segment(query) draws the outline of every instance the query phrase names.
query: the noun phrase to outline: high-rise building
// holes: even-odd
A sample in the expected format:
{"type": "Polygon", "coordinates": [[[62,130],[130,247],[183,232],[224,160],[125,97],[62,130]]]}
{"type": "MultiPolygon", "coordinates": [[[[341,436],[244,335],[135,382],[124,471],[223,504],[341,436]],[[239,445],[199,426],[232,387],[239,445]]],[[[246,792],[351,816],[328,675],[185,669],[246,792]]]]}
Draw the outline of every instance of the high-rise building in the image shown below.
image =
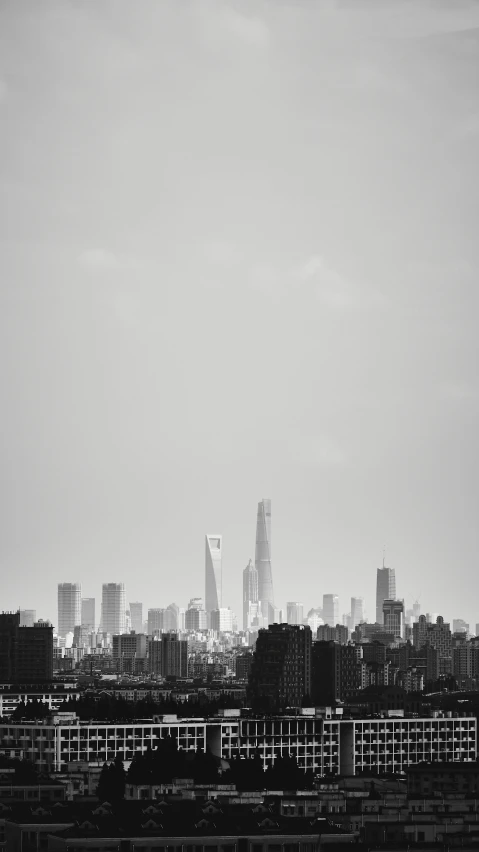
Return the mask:
{"type": "Polygon", "coordinates": [[[469,624],[462,619],[453,619],[453,633],[462,633],[469,634],[469,624]]]}
{"type": "Polygon", "coordinates": [[[81,625],[81,583],[60,583],[58,586],[58,619],[57,632],[59,636],[65,637],[69,632],[73,633],[75,625],[81,625]]]}
{"type": "Polygon", "coordinates": [[[206,610],[195,607],[189,607],[185,614],[185,630],[207,630],[207,615],[206,610]]]}
{"type": "Polygon", "coordinates": [[[331,627],[335,627],[339,622],[339,599],[337,595],[333,594],[323,594],[323,620],[325,625],[329,625],[331,627]]]}
{"type": "Polygon", "coordinates": [[[274,619],[274,597],[271,558],[271,499],[264,499],[258,504],[257,517],[255,554],[255,565],[258,575],[258,599],[261,603],[262,615],[271,623],[274,619]]]}
{"type": "Polygon", "coordinates": [[[36,610],[24,610],[20,609],[20,626],[27,627],[33,627],[36,620],[36,610]]]}
{"type": "Polygon", "coordinates": [[[258,603],[258,572],[251,559],[243,572],[243,629],[246,630],[251,626],[250,621],[250,605],[258,603]]]}
{"type": "Polygon", "coordinates": [[[230,608],[220,608],[211,612],[211,629],[220,632],[233,632],[233,613],[230,608]]]}
{"type": "Polygon", "coordinates": [[[147,652],[147,637],[143,634],[132,633],[126,634],[112,635],[112,655],[114,659],[142,659],[146,658],[147,652]]]}
{"type": "Polygon", "coordinates": [[[364,621],[364,602],[362,597],[351,597],[351,608],[350,629],[351,631],[355,630],[358,624],[364,621]]]}
{"type": "Polygon", "coordinates": [[[148,611],[148,628],[147,630],[148,636],[153,637],[156,635],[160,635],[164,628],[164,618],[165,608],[150,608],[148,611]]]}
{"type": "Polygon", "coordinates": [[[383,622],[385,632],[393,634],[396,640],[403,638],[404,632],[404,605],[403,601],[391,600],[385,600],[383,603],[383,622]]]}
{"type": "Polygon", "coordinates": [[[315,704],[323,706],[333,704],[338,700],[343,700],[360,688],[361,684],[361,668],[356,648],[352,645],[341,645],[334,641],[318,641],[313,644],[312,657],[312,698],[315,704]]]}
{"type": "Polygon", "coordinates": [[[104,583],[102,586],[102,614],[101,618],[102,626],[102,631],[106,633],[119,635],[126,632],[126,609],[125,590],[124,583],[104,583]]]}
{"type": "Polygon", "coordinates": [[[81,598],[81,625],[87,627],[92,631],[96,630],[95,629],[95,598],[81,598]]]}
{"type": "Polygon", "coordinates": [[[130,602],[129,606],[130,608],[130,628],[132,632],[138,633],[142,633],[143,629],[143,604],[140,602],[130,602]]]}
{"type": "Polygon", "coordinates": [[[205,540],[205,607],[208,614],[222,606],[222,535],[206,535],[205,540]]]}
{"type": "Polygon", "coordinates": [[[166,633],[161,636],[161,639],[156,638],[149,641],[149,669],[152,674],[158,674],[164,677],[186,677],[188,673],[188,641],[179,639],[176,633],[166,633]]]}
{"type": "Polygon", "coordinates": [[[318,626],[316,636],[318,641],[327,642],[333,641],[340,644],[347,644],[349,639],[349,630],[347,626],[338,624],[334,627],[327,624],[318,626]]]}
{"type": "Polygon", "coordinates": [[[311,686],[311,658],[312,636],[309,626],[281,624],[275,624],[259,631],[248,681],[248,697],[253,704],[273,707],[277,705],[284,707],[289,706],[300,706],[304,696],[310,694],[311,686]]]}
{"type": "Polygon", "coordinates": [[[38,621],[31,627],[20,626],[20,613],[0,613],[0,680],[6,683],[30,684],[37,683],[47,683],[53,680],[53,628],[49,622],[38,621]]]}
{"type": "Polygon", "coordinates": [[[303,623],[303,604],[298,602],[287,602],[286,606],[287,610],[287,623],[291,625],[297,625],[303,623]]]}
{"type": "Polygon", "coordinates": [[[178,630],[178,626],[179,608],[175,603],[170,603],[164,612],[163,619],[163,632],[168,633],[173,632],[178,630]]]}
{"type": "Polygon", "coordinates": [[[396,600],[396,586],[395,569],[385,567],[383,559],[383,567],[377,570],[376,605],[376,622],[383,625],[383,604],[385,600],[396,600]]]}

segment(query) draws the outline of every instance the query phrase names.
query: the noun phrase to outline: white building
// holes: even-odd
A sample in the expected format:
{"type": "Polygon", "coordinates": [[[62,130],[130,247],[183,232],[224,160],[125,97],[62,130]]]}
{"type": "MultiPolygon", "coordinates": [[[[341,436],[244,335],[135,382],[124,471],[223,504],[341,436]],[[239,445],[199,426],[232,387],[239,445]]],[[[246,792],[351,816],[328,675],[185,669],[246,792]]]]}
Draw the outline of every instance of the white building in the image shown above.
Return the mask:
{"type": "Polygon", "coordinates": [[[125,592],[124,583],[104,583],[102,586],[102,602],[101,625],[102,632],[112,634],[121,634],[126,632],[126,613],[125,592]]]}
{"type": "Polygon", "coordinates": [[[81,583],[60,583],[58,586],[58,616],[57,635],[64,637],[70,632],[73,633],[74,627],[81,624],[81,583]]]}

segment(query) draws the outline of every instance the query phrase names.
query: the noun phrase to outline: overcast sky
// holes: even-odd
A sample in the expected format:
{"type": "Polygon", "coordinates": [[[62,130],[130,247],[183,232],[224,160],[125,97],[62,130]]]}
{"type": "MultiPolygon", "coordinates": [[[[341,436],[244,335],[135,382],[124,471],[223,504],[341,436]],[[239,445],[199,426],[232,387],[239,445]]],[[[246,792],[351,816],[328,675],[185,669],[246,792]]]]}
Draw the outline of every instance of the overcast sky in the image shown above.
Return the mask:
{"type": "Polygon", "coordinates": [[[0,609],[31,608],[56,623],[56,583],[82,580],[84,596],[100,596],[101,582],[125,581],[127,599],[158,607],[204,594],[204,533],[223,533],[224,602],[240,615],[241,571],[253,555],[257,501],[272,499],[273,570],[277,603],[300,600],[307,608],[321,604],[323,592],[340,594],[340,612],[348,612],[350,595],[364,595],[370,620],[374,620],[375,573],[386,545],[386,563],[396,569],[398,594],[410,605],[417,596],[425,610],[479,623],[478,285],[479,141],[479,3],[459,0],[237,0],[2,0],[0,7],[0,567],[2,572],[0,609]]]}

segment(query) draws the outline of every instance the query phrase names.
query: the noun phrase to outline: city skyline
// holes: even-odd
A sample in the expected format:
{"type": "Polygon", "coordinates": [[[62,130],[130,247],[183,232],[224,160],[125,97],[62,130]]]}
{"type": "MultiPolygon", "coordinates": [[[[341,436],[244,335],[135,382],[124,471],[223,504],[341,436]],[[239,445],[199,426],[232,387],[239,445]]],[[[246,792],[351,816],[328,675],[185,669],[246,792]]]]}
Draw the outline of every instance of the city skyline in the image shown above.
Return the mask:
{"type": "Polygon", "coordinates": [[[76,3],[0,3],[0,117],[2,121],[0,299],[2,432],[0,464],[2,606],[31,608],[56,623],[55,585],[65,579],[78,580],[100,606],[102,579],[124,582],[129,595],[153,606],[203,593],[204,532],[219,529],[225,541],[223,599],[241,616],[241,572],[252,554],[252,513],[262,493],[272,496],[274,511],[274,589],[276,602],[319,600],[323,593],[364,596],[369,618],[373,619],[374,575],[383,543],[401,581],[400,595],[473,624],[479,591],[477,571],[479,365],[476,201],[479,189],[476,65],[479,10],[477,3],[391,0],[348,2],[148,2],[144,14],[131,1],[76,3]]]}

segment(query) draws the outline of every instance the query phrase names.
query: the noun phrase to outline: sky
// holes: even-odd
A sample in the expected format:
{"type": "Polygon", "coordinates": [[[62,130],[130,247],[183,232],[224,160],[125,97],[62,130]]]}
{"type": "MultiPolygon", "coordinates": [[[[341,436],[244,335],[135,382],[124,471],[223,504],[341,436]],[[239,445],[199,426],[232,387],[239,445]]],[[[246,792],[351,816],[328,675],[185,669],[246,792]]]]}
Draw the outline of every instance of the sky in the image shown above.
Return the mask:
{"type": "Polygon", "coordinates": [[[338,593],[341,613],[349,611],[349,597],[363,595],[368,617],[375,620],[375,571],[383,562],[396,569],[397,591],[409,607],[417,598],[424,610],[479,623],[478,283],[479,145],[479,2],[435,0],[140,0],[2,0],[0,12],[0,609],[30,608],[57,624],[56,584],[81,581],[84,595],[100,598],[102,582],[125,582],[127,601],[141,600],[147,609],[204,595],[204,535],[223,534],[223,602],[241,615],[241,573],[254,551],[257,502],[272,499],[272,552],[276,602],[303,601],[305,608],[321,605],[323,593],[338,593]]]}

